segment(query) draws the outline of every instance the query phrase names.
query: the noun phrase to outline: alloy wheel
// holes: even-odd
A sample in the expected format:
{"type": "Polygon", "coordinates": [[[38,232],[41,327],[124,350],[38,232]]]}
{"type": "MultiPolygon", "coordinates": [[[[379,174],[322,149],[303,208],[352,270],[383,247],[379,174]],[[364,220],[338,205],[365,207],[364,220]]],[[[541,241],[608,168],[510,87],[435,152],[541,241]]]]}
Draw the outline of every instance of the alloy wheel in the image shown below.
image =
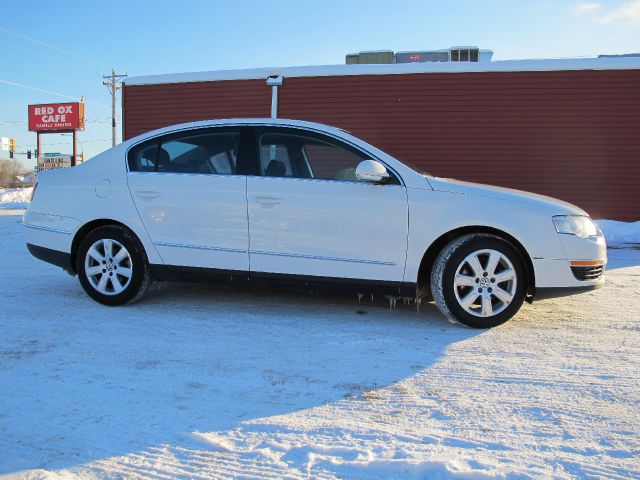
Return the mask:
{"type": "Polygon", "coordinates": [[[111,239],[100,239],[94,243],[89,249],[85,257],[84,268],[86,276],[91,286],[100,293],[106,295],[117,295],[123,292],[129,285],[132,279],[133,267],[131,256],[125,247],[118,241],[111,239]]]}
{"type": "Polygon", "coordinates": [[[454,279],[454,289],[456,298],[459,304],[467,313],[479,317],[491,317],[500,313],[506,309],[514,298],[517,286],[517,276],[516,271],[512,263],[506,255],[496,250],[490,249],[483,249],[471,253],[458,265],[454,279]]]}

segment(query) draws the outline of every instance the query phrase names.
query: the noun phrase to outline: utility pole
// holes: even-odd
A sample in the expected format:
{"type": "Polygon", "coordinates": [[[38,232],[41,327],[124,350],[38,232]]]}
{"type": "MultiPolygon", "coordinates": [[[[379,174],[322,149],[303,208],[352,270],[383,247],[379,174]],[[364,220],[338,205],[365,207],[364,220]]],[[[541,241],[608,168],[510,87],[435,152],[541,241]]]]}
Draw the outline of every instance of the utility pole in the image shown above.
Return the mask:
{"type": "Polygon", "coordinates": [[[117,90],[122,88],[121,79],[127,77],[127,73],[123,74],[117,74],[113,68],[111,75],[106,75],[102,78],[107,79],[111,81],[103,81],[103,85],[107,86],[112,96],[112,145],[115,146],[116,144],[116,98],[117,90]]]}

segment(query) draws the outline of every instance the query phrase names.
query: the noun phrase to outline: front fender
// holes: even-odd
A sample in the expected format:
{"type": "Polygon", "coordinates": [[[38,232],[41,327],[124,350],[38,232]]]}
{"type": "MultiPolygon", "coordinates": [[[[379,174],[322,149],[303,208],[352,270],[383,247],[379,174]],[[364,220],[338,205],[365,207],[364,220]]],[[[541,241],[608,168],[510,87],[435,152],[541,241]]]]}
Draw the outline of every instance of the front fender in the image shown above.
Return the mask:
{"type": "Polygon", "coordinates": [[[418,282],[420,264],[428,249],[441,237],[452,231],[477,226],[479,230],[490,229],[505,233],[518,241],[522,246],[531,260],[538,258],[551,259],[567,259],[554,227],[551,216],[533,207],[500,199],[421,189],[408,189],[409,207],[409,230],[407,264],[405,271],[405,282],[418,282]]]}

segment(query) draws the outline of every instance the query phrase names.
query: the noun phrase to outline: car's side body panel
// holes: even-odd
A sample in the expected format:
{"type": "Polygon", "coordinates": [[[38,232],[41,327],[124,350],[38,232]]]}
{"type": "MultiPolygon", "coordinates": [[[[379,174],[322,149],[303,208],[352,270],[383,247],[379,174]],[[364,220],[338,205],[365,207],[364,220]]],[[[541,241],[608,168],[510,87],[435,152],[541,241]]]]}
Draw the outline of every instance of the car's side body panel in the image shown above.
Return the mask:
{"type": "Polygon", "coordinates": [[[62,252],[71,253],[73,239],[80,229],[88,223],[101,220],[122,223],[134,232],[143,245],[150,263],[163,263],[149,237],[134,205],[126,180],[125,153],[128,145],[122,144],[77,167],[39,173],[38,178],[38,186],[32,202],[24,216],[23,223],[27,225],[39,225],[43,216],[65,217],[73,220],[73,227],[63,233],[57,233],[54,242],[51,241],[51,233],[39,229],[25,228],[27,243],[55,249],[62,252]]]}
{"type": "Polygon", "coordinates": [[[81,221],[77,219],[64,216],[33,212],[31,211],[25,218],[23,222],[27,243],[43,246],[62,252],[70,252],[71,247],[72,233],[76,231],[81,225],[81,221]]]}
{"type": "Polygon", "coordinates": [[[251,244],[250,253],[252,272],[262,272],[378,280],[403,282],[408,231],[408,207],[405,187],[398,185],[375,185],[357,182],[277,177],[261,177],[249,176],[247,180],[247,192],[251,244]]]}
{"type": "Polygon", "coordinates": [[[233,175],[208,175],[141,172],[130,172],[127,177],[133,200],[150,237],[165,264],[172,265],[249,271],[249,266],[246,194],[246,177],[233,175]]]}
{"type": "Polygon", "coordinates": [[[410,212],[410,230],[405,281],[417,282],[420,262],[428,248],[435,240],[449,232],[462,228],[475,227],[494,229],[516,239],[525,249],[533,263],[536,287],[582,286],[604,283],[604,277],[591,281],[578,281],[571,272],[569,258],[606,259],[606,250],[603,239],[593,240],[591,244],[575,237],[577,241],[566,239],[581,247],[572,248],[567,252],[553,225],[552,216],[567,213],[561,206],[556,207],[548,206],[548,215],[540,215],[540,206],[533,208],[525,203],[512,202],[499,198],[425,189],[408,189],[410,212]]]}

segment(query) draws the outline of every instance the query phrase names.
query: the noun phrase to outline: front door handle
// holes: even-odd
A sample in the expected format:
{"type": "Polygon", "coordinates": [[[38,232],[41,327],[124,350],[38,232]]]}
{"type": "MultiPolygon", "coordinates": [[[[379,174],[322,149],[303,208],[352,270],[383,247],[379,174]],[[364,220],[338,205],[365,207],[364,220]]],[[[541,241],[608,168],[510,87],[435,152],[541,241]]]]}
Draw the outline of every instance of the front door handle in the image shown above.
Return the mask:
{"type": "Polygon", "coordinates": [[[265,206],[273,206],[282,203],[282,199],[277,197],[257,196],[258,197],[254,197],[254,201],[259,204],[265,206]]]}
{"type": "Polygon", "coordinates": [[[136,196],[143,199],[147,200],[151,200],[157,198],[161,195],[160,192],[156,191],[145,191],[139,190],[141,191],[136,191],[136,196]]]}

